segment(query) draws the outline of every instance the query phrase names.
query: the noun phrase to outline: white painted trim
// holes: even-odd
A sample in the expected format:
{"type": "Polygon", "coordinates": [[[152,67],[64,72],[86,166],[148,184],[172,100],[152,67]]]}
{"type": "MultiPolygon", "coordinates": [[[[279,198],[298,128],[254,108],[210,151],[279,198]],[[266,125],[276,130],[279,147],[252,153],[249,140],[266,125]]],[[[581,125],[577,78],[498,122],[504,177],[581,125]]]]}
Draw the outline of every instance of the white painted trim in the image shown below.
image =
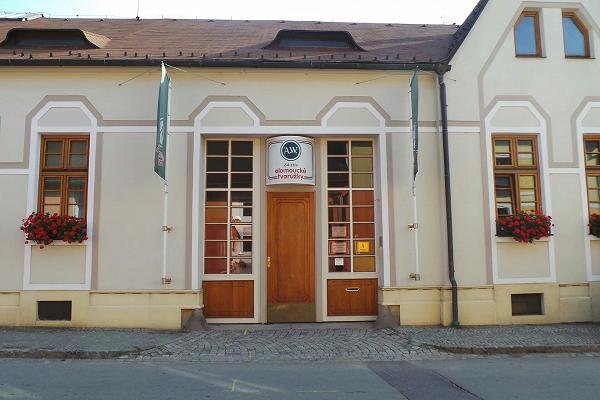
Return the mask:
{"type": "MultiPolygon", "coordinates": [[[[410,127],[375,127],[371,126],[363,127],[334,127],[322,126],[282,125],[278,126],[274,125],[264,126],[258,125],[245,127],[237,126],[209,127],[202,127],[202,134],[214,134],[243,135],[241,136],[254,135],[295,134],[320,136],[327,135],[350,135],[363,134],[376,135],[384,131],[387,133],[406,134],[410,134],[410,127]]],[[[109,134],[117,133],[128,134],[137,134],[141,133],[156,134],[156,128],[152,126],[124,126],[104,126],[98,128],[98,132],[109,134]]],[[[471,126],[452,126],[448,128],[450,134],[471,135],[476,135],[480,134],[480,128],[471,126]]],[[[170,134],[188,134],[194,132],[194,126],[170,126],[170,134]]],[[[435,127],[420,127],[419,133],[435,134],[439,134],[441,128],[435,127]]]]}
{"type": "Polygon", "coordinates": [[[199,130],[199,126],[194,126],[193,147],[192,152],[193,156],[192,177],[192,192],[191,229],[191,278],[191,290],[198,290],[200,286],[200,281],[203,277],[200,270],[199,257],[199,247],[200,243],[199,238],[200,208],[200,165],[203,152],[202,139],[199,130]]]}
{"type": "Polygon", "coordinates": [[[494,164],[492,146],[492,135],[499,133],[524,134],[538,134],[538,157],[541,162],[540,171],[542,190],[542,202],[546,214],[552,214],[548,158],[547,130],[546,121],[539,111],[528,101],[498,101],[485,117],[485,145],[488,175],[489,215],[492,268],[492,278],[494,284],[535,283],[541,283],[556,282],[556,270],[554,238],[550,237],[548,241],[548,256],[550,276],[529,278],[500,278],[498,268],[497,239],[494,228],[496,218],[494,184],[494,164]],[[493,125],[492,121],[498,111],[505,107],[526,107],[535,117],[539,123],[539,127],[501,127],[493,125]]]}
{"type": "Polygon", "coordinates": [[[210,101],[206,106],[194,119],[194,127],[197,123],[199,126],[201,121],[212,109],[219,108],[237,108],[241,109],[251,118],[253,122],[253,126],[255,127],[260,125],[260,119],[248,106],[245,102],[237,101],[210,101]]]}
{"type": "Polygon", "coordinates": [[[329,120],[335,113],[341,109],[363,109],[368,111],[372,116],[376,118],[379,124],[378,129],[380,130],[385,127],[385,118],[374,108],[372,104],[365,102],[345,102],[341,101],[334,104],[332,108],[322,117],[321,122],[321,128],[328,127],[329,120]]]}
{"type": "Polygon", "coordinates": [[[584,246],[586,270],[588,281],[600,281],[600,275],[593,274],[593,264],[591,248],[591,242],[600,239],[590,235],[587,226],[589,223],[588,198],[585,165],[585,161],[583,156],[584,152],[584,134],[600,134],[600,128],[587,128],[582,125],[584,119],[593,108],[600,108],[600,102],[588,102],[576,119],[576,130],[577,144],[579,156],[579,160],[578,171],[580,179],[582,207],[584,220],[583,228],[584,240],[584,246]]]}
{"type": "Polygon", "coordinates": [[[548,171],[549,174],[580,174],[580,169],[578,168],[549,168],[548,171]]]}
{"type": "Polygon", "coordinates": [[[31,264],[32,246],[24,245],[23,290],[91,290],[91,281],[93,248],[92,244],[93,236],[95,175],[97,136],[97,120],[89,109],[80,101],[49,101],[33,117],[31,121],[31,133],[28,178],[27,201],[27,215],[31,214],[35,209],[39,176],[39,152],[42,133],[53,134],[57,133],[66,134],[74,134],[89,133],[89,150],[87,208],[87,235],[85,265],[85,279],[83,284],[37,284],[31,283],[31,264]],[[90,121],[90,125],[70,127],[64,126],[48,126],[40,127],[37,122],[52,108],[79,108],[90,121]]]}
{"type": "Polygon", "coordinates": [[[27,169],[0,169],[0,175],[27,175],[31,172],[27,169]]]}
{"type": "MultiPolygon", "coordinates": [[[[382,232],[382,239],[383,243],[382,248],[383,252],[381,257],[383,266],[381,287],[389,287],[391,284],[391,268],[390,249],[391,245],[390,240],[390,219],[388,191],[388,177],[387,173],[388,169],[387,146],[386,137],[386,133],[380,133],[376,142],[378,146],[377,151],[379,158],[379,185],[380,187],[379,194],[381,198],[380,204],[381,208],[381,219],[380,224],[382,232]]],[[[379,238],[375,237],[375,246],[377,249],[377,242],[379,238]]]]}

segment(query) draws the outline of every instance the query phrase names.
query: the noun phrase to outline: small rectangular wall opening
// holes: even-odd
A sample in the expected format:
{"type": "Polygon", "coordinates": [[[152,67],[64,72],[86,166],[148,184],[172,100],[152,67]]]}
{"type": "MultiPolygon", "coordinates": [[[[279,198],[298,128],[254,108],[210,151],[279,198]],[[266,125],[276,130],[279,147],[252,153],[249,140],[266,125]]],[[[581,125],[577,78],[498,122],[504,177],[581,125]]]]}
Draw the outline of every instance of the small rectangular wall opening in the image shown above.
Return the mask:
{"type": "Polygon", "coordinates": [[[539,293],[534,293],[532,294],[511,294],[512,316],[535,315],[543,315],[543,294],[539,293]]]}
{"type": "Polygon", "coordinates": [[[72,312],[72,301],[37,301],[37,308],[38,320],[43,321],[70,321],[72,312]]]}

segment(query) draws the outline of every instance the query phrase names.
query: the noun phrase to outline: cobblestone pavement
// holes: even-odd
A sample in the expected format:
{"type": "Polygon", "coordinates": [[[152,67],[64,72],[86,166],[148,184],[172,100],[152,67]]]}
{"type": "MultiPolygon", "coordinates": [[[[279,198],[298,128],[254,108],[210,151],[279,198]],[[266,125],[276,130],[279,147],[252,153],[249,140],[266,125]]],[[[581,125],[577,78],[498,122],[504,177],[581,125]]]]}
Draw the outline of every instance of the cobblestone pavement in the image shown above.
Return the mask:
{"type": "Polygon", "coordinates": [[[497,349],[505,349],[524,350],[541,349],[561,351],[575,350],[580,349],[590,351],[600,351],[600,324],[556,324],[554,325],[525,325],[503,326],[467,327],[459,329],[437,327],[421,328],[402,327],[398,329],[418,343],[430,344],[438,348],[450,349],[454,351],[467,350],[487,350],[491,352],[497,349]]]}
{"type": "Polygon", "coordinates": [[[362,324],[327,324],[275,325],[271,327],[252,326],[244,327],[216,327],[207,332],[188,333],[172,342],[141,353],[139,359],[162,358],[182,360],[217,361],[279,361],[294,360],[327,361],[381,361],[427,359],[450,356],[427,345],[413,343],[411,338],[398,329],[374,329],[370,323],[362,324]]]}
{"type": "Polygon", "coordinates": [[[121,357],[146,360],[231,361],[282,361],[295,360],[318,361],[391,361],[475,357],[479,355],[492,354],[547,352],[566,352],[589,353],[594,356],[600,356],[600,324],[580,324],[468,327],[460,329],[436,327],[398,327],[378,330],[370,323],[325,323],[321,324],[231,325],[213,325],[208,332],[191,332],[138,330],[19,328],[0,328],[0,357],[67,358],[110,358],[121,357]]]}

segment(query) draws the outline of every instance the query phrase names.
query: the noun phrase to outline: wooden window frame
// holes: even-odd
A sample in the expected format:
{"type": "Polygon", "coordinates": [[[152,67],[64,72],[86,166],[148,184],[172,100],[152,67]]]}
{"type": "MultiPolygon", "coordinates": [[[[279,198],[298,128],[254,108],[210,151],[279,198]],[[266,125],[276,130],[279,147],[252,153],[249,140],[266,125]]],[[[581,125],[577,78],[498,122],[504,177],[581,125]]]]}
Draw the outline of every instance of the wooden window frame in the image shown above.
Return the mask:
{"type": "Polygon", "coordinates": [[[586,160],[586,155],[588,154],[586,150],[586,141],[600,141],[600,135],[584,135],[583,140],[584,141],[583,146],[583,153],[585,170],[586,192],[587,203],[588,211],[588,215],[592,215],[592,212],[590,206],[589,190],[589,186],[588,177],[595,176],[600,176],[600,165],[596,166],[591,166],[587,165],[586,160]]]}
{"type": "MultiPolygon", "coordinates": [[[[564,11],[562,14],[562,18],[571,18],[575,24],[580,30],[583,35],[584,35],[585,55],[581,56],[573,55],[567,55],[567,51],[566,47],[564,48],[565,54],[565,58],[581,59],[590,58],[591,56],[590,35],[589,30],[585,24],[581,19],[575,12],[571,11],[564,11]]],[[[563,26],[563,45],[567,44],[564,35],[564,24],[563,26]]]]}
{"type": "Polygon", "coordinates": [[[327,255],[327,274],[331,277],[336,277],[341,274],[351,274],[361,275],[378,273],[379,269],[377,259],[377,249],[376,244],[378,223],[376,214],[375,193],[375,176],[376,154],[375,141],[371,139],[338,139],[330,138],[325,141],[326,164],[325,169],[326,176],[324,184],[328,199],[330,191],[348,191],[348,204],[341,206],[332,206],[326,203],[327,245],[326,249],[327,255]],[[348,213],[348,221],[338,223],[347,227],[347,232],[345,237],[341,238],[330,238],[329,233],[330,225],[337,224],[329,220],[329,209],[346,209],[348,213]],[[375,261],[375,267],[374,271],[355,271],[355,257],[372,257],[375,261]],[[348,186],[344,187],[329,187],[329,173],[348,173],[348,186]],[[331,271],[329,268],[329,262],[331,258],[349,258],[350,262],[350,271],[331,271]],[[347,158],[348,164],[348,172],[329,171],[328,162],[329,158],[347,158]],[[348,148],[346,155],[329,155],[327,152],[327,144],[330,142],[342,142],[347,143],[348,148]],[[368,221],[355,221],[354,216],[355,208],[366,208],[373,207],[374,217],[372,222],[368,221]],[[373,192],[374,202],[372,206],[362,205],[361,204],[355,205],[354,194],[355,190],[357,192],[373,192]],[[370,187],[355,187],[353,180],[353,174],[369,173],[372,174],[372,183],[370,187]],[[354,237],[354,231],[356,226],[363,225],[373,224],[374,230],[374,238],[360,237],[354,237]],[[355,172],[353,165],[353,160],[359,158],[370,158],[372,161],[372,168],[370,172],[359,171],[355,172]],[[354,154],[352,151],[352,144],[357,142],[366,142],[370,143],[372,152],[370,155],[354,154]],[[357,250],[357,242],[364,241],[373,242],[373,254],[360,254],[357,250]],[[337,255],[331,254],[330,250],[334,242],[342,242],[346,243],[347,253],[337,255]]]}
{"type": "Polygon", "coordinates": [[[497,189],[495,182],[495,178],[499,176],[505,176],[510,178],[511,182],[511,200],[513,207],[513,214],[521,211],[520,193],[521,191],[519,177],[524,176],[534,176],[535,191],[536,199],[536,210],[542,210],[541,181],[538,145],[538,136],[534,135],[510,134],[498,134],[492,136],[492,149],[494,173],[494,187],[493,185],[496,218],[500,217],[498,214],[497,189]],[[531,140],[533,143],[533,165],[527,166],[522,166],[518,165],[518,140],[531,140]],[[500,165],[496,164],[496,149],[495,142],[498,140],[504,140],[509,141],[509,149],[511,157],[511,165],[500,165]]]}
{"type": "Polygon", "coordinates": [[[237,280],[247,280],[249,276],[254,275],[257,265],[255,265],[256,241],[257,226],[254,211],[255,204],[258,200],[258,196],[255,190],[254,174],[259,173],[255,169],[254,161],[257,149],[256,143],[252,139],[238,138],[234,139],[218,138],[205,139],[204,154],[204,175],[205,179],[204,196],[208,192],[217,192],[226,193],[227,205],[210,206],[204,203],[203,211],[210,209],[227,208],[227,222],[209,222],[205,220],[203,225],[204,233],[204,246],[208,243],[226,243],[225,256],[207,256],[205,251],[204,260],[211,259],[226,259],[226,269],[224,273],[218,273],[206,272],[205,261],[203,265],[203,275],[213,277],[227,277],[237,280]],[[252,194],[252,205],[236,207],[232,206],[232,192],[248,192],[252,194]],[[252,223],[242,222],[236,224],[232,219],[232,211],[235,208],[252,209],[252,223]],[[226,239],[206,239],[206,227],[212,225],[226,225],[226,239]],[[207,186],[207,177],[211,174],[227,174],[227,187],[211,188],[207,186]],[[251,259],[252,270],[247,273],[232,272],[231,262],[235,259],[251,259]],[[251,188],[237,188],[232,186],[232,175],[238,173],[251,175],[251,188]],[[233,171],[233,157],[252,159],[252,172],[233,171]],[[227,155],[208,155],[208,142],[227,142],[227,155]],[[227,158],[227,171],[208,171],[208,162],[210,158],[227,158]],[[252,146],[252,155],[233,155],[233,146],[234,142],[249,142],[252,146]],[[234,256],[232,248],[235,242],[241,244],[242,248],[249,243],[251,247],[251,256],[234,256]],[[246,239],[240,236],[234,225],[250,226],[252,231],[252,239],[246,239]],[[233,237],[238,234],[238,238],[233,237]]]}
{"type": "Polygon", "coordinates": [[[72,178],[84,178],[85,183],[83,190],[83,205],[85,208],[85,212],[82,218],[86,219],[88,209],[87,204],[88,197],[89,173],[90,139],[89,135],[57,135],[47,134],[41,136],[40,164],[38,186],[38,211],[43,213],[44,207],[44,186],[45,178],[59,178],[61,182],[60,189],[60,194],[59,215],[68,215],[69,204],[68,193],[68,181],[72,178]],[[71,153],[71,142],[86,141],[86,150],[84,167],[72,167],[68,164],[71,153]],[[47,142],[57,142],[59,141],[63,143],[63,150],[61,154],[61,166],[57,167],[50,167],[46,166],[46,158],[47,152],[46,146],[47,142]]]}
{"type": "Polygon", "coordinates": [[[515,56],[521,58],[538,58],[542,57],[542,46],[541,37],[540,20],[539,11],[535,10],[530,11],[524,11],[520,16],[514,26],[513,31],[515,50],[515,56]],[[536,50],[536,54],[521,54],[517,53],[517,36],[516,32],[517,28],[525,17],[534,17],[535,36],[536,50]]]}

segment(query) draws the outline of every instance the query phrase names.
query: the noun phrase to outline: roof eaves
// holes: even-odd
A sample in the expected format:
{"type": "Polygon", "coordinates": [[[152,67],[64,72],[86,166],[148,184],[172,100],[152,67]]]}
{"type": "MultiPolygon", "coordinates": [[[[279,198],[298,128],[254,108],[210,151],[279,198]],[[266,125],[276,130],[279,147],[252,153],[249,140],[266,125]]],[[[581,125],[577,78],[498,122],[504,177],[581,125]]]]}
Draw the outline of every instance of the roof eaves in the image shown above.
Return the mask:
{"type": "Polygon", "coordinates": [[[449,49],[449,53],[445,61],[449,63],[456,53],[474,26],[477,21],[484,10],[489,0],[480,0],[469,15],[461,25],[454,35],[454,39],[449,49]]]}

